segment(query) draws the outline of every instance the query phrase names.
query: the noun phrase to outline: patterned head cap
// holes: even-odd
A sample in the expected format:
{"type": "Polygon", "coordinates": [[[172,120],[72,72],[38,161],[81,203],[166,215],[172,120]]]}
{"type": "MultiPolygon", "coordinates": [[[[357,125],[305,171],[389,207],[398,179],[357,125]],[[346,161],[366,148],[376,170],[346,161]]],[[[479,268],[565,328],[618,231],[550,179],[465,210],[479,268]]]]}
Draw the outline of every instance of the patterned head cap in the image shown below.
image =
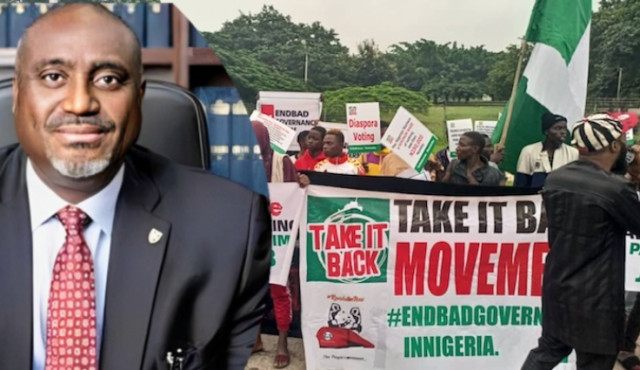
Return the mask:
{"type": "Polygon", "coordinates": [[[583,153],[599,151],[607,147],[621,135],[625,133],[621,122],[606,114],[594,114],[583,119],[575,124],[572,130],[572,144],[576,145],[579,151],[583,153]]]}

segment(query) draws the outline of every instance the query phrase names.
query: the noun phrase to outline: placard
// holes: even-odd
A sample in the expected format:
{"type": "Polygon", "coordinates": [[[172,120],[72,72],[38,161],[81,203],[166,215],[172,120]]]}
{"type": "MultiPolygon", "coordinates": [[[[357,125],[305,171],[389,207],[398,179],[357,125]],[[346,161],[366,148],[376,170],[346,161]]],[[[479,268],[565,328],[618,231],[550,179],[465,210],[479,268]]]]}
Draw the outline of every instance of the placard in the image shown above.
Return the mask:
{"type": "Polygon", "coordinates": [[[427,161],[437,142],[437,138],[415,117],[408,111],[404,107],[400,107],[391,122],[381,142],[394,153],[396,154],[418,172],[421,172],[427,161]]]}
{"type": "Polygon", "coordinates": [[[373,102],[369,103],[350,103],[346,104],[346,108],[348,132],[350,143],[348,148],[349,154],[356,154],[380,151],[381,147],[380,142],[380,115],[378,102],[373,102]]]}

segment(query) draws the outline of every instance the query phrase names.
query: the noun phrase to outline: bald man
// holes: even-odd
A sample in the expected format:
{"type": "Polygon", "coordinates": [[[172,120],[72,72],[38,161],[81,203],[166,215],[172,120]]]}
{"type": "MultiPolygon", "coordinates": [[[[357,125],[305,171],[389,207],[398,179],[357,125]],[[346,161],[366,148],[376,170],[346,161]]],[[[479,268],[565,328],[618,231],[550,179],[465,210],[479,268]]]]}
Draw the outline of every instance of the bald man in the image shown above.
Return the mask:
{"type": "Polygon", "coordinates": [[[128,26],[99,4],[75,4],[60,6],[41,17],[25,33],[18,48],[13,89],[15,128],[20,143],[0,149],[0,252],[7,263],[0,269],[0,332],[0,369],[243,369],[257,333],[269,271],[269,221],[263,197],[203,171],[180,166],[135,145],[141,126],[141,103],[146,86],[142,76],[140,45],[128,26]]]}

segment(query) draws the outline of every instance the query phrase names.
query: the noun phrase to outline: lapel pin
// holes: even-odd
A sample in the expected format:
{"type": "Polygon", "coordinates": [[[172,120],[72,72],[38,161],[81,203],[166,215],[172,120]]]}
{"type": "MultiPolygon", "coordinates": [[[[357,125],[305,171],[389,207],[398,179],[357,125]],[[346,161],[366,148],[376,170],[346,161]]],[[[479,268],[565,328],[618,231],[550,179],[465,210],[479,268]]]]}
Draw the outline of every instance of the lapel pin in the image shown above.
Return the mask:
{"type": "Polygon", "coordinates": [[[148,242],[151,244],[155,244],[162,238],[163,234],[163,233],[155,228],[152,228],[149,233],[148,236],[148,242]]]}

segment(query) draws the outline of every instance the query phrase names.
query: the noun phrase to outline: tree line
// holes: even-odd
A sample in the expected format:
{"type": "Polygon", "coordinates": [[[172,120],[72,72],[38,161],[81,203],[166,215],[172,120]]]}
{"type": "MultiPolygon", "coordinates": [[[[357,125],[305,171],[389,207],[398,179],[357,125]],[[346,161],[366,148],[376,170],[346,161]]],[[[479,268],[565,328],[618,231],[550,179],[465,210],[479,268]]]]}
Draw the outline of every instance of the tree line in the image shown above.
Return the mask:
{"type": "MultiPolygon", "coordinates": [[[[499,52],[487,51],[483,45],[470,47],[453,42],[441,44],[425,39],[395,44],[383,51],[371,40],[363,40],[353,54],[340,42],[339,35],[332,29],[327,29],[318,22],[310,24],[296,23],[273,7],[265,5],[258,14],[241,14],[236,19],[226,22],[220,30],[213,33],[205,32],[205,36],[216,52],[245,100],[254,101],[259,90],[312,91],[324,92],[352,87],[378,86],[383,83],[419,93],[434,104],[452,101],[469,101],[488,96],[495,100],[503,101],[509,98],[519,55],[520,46],[512,45],[499,52]]],[[[621,74],[620,95],[627,98],[640,96],[640,30],[635,23],[635,19],[640,19],[640,0],[602,0],[598,11],[594,13],[592,20],[589,87],[589,97],[616,97],[618,93],[618,79],[621,74]]]]}

